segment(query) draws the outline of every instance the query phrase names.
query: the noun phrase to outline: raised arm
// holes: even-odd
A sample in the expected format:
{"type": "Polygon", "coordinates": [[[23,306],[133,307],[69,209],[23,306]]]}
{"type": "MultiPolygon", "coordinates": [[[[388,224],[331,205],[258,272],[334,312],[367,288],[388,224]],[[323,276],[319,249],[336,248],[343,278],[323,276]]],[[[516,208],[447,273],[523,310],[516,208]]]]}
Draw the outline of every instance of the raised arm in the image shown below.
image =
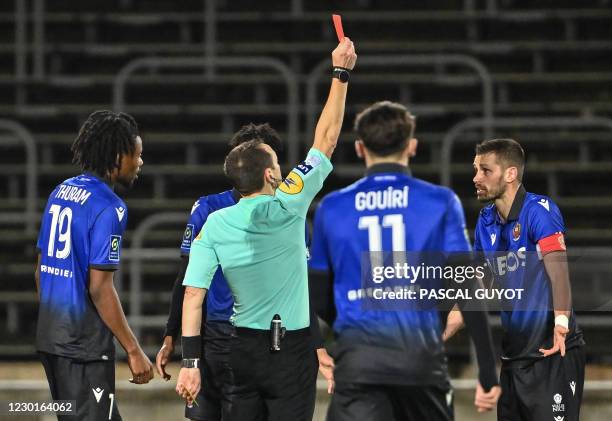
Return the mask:
{"type": "MultiPolygon", "coordinates": [[[[333,77],[328,98],[320,116],[315,130],[313,147],[321,151],[330,159],[336,146],[337,142],[342,126],[345,108],[345,103],[347,92],[348,82],[342,82],[340,79],[333,77]]],[[[347,70],[352,70],[355,64],[357,57],[353,43],[349,38],[345,37],[338,45],[332,53],[332,62],[333,68],[341,68],[347,70]]]]}

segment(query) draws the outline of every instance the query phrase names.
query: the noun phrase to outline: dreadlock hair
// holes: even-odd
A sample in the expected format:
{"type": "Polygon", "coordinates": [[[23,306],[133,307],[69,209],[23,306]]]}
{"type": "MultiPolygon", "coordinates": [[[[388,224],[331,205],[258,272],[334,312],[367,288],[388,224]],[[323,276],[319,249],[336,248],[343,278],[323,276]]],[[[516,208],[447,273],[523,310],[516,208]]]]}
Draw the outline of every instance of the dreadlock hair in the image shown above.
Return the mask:
{"type": "Polygon", "coordinates": [[[241,127],[233,136],[228,145],[232,149],[241,144],[253,140],[258,140],[268,145],[279,155],[283,149],[283,144],[277,131],[271,127],[269,123],[255,124],[252,122],[241,127]]]}
{"type": "Polygon", "coordinates": [[[98,110],[89,115],[79,132],[71,147],[73,154],[73,164],[78,164],[83,172],[91,172],[97,175],[104,177],[115,169],[119,168],[122,156],[134,153],[136,138],[139,134],[137,124],[133,117],[125,113],[118,113],[107,110],[98,110]]]}

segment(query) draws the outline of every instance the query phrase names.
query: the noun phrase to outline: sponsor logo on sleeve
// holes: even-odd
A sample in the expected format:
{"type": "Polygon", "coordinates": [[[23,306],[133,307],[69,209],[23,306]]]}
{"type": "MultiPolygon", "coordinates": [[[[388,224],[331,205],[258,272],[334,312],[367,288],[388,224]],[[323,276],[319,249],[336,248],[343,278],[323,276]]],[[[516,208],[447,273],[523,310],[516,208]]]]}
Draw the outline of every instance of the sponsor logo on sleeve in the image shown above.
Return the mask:
{"type": "Polygon", "coordinates": [[[494,245],[496,240],[496,233],[492,233],[491,235],[490,233],[491,245],[494,245]]]}
{"type": "Polygon", "coordinates": [[[117,207],[119,208],[115,208],[116,212],[119,221],[120,223],[123,219],[125,215],[125,208],[121,207],[117,207]]]}
{"type": "Polygon", "coordinates": [[[199,201],[196,201],[192,207],[191,210],[191,215],[193,215],[193,214],[200,205],[199,201]]]}
{"type": "Polygon", "coordinates": [[[303,189],[304,183],[301,177],[293,170],[283,181],[279,187],[281,191],[287,194],[291,194],[292,195],[300,193],[303,189]]]}
{"type": "Polygon", "coordinates": [[[575,380],[570,382],[570,387],[572,391],[573,396],[575,396],[576,384],[575,380]]]}
{"type": "Polygon", "coordinates": [[[186,228],[184,232],[182,243],[182,247],[185,248],[190,248],[191,244],[193,240],[194,232],[195,228],[193,224],[187,224],[186,228]]]}
{"type": "Polygon", "coordinates": [[[317,156],[312,155],[314,156],[309,156],[295,168],[303,174],[303,175],[307,175],[310,171],[321,163],[321,159],[317,156]]]}
{"type": "Polygon", "coordinates": [[[120,259],[121,237],[120,235],[111,235],[110,238],[109,261],[119,261],[120,259]]]}
{"type": "Polygon", "coordinates": [[[541,205],[543,207],[548,211],[550,212],[550,208],[549,201],[546,199],[540,199],[537,203],[541,205]]]}

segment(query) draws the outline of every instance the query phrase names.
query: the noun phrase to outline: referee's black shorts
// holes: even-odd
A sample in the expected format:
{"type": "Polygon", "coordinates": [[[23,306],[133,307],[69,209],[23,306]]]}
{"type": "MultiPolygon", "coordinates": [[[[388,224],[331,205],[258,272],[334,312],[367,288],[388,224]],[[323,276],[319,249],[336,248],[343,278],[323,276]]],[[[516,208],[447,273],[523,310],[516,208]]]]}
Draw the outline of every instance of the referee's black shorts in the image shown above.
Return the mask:
{"type": "Polygon", "coordinates": [[[439,386],[432,385],[428,386],[389,385],[354,383],[336,383],[335,391],[328,409],[327,421],[450,421],[454,420],[453,401],[453,394],[450,384],[439,386]]]}
{"type": "Polygon", "coordinates": [[[203,364],[200,370],[201,376],[201,388],[196,400],[197,404],[190,407],[185,406],[185,418],[200,421],[222,421],[222,408],[227,405],[226,390],[225,382],[227,381],[231,339],[234,329],[229,321],[214,321],[208,320],[205,325],[204,344],[204,353],[203,364]]]}
{"type": "Polygon", "coordinates": [[[314,412],[316,379],[318,366],[316,356],[311,343],[311,333],[309,328],[291,331],[287,331],[281,343],[281,351],[270,352],[269,331],[241,328],[236,328],[232,338],[229,364],[228,393],[229,403],[223,414],[223,421],[257,421],[261,420],[276,421],[311,421],[314,412]]]}
{"type": "Polygon", "coordinates": [[[567,350],[564,358],[558,353],[548,357],[535,360],[503,362],[500,378],[502,392],[497,409],[498,421],[534,421],[549,420],[578,421],[583,393],[585,362],[585,353],[583,345],[567,350]]]}
{"type": "Polygon", "coordinates": [[[118,410],[115,395],[115,361],[96,361],[84,362],[39,351],[39,356],[44,367],[53,400],[76,400],[76,413],[69,415],[58,415],[58,421],[122,421],[118,410]]]}

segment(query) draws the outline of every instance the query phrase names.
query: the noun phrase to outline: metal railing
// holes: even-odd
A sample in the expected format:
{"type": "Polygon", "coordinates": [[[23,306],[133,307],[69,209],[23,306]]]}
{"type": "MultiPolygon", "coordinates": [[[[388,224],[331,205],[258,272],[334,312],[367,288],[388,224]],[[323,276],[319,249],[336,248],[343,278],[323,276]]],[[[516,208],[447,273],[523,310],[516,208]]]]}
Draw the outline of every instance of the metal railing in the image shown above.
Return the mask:
{"type": "MultiPolygon", "coordinates": [[[[289,162],[297,162],[299,152],[298,135],[299,89],[296,75],[284,63],[277,59],[260,57],[174,57],[152,58],[141,58],[130,61],[116,75],[113,84],[113,106],[116,111],[122,111],[126,109],[125,91],[130,76],[139,69],[148,68],[158,68],[162,67],[175,68],[202,67],[207,69],[219,67],[234,68],[242,68],[246,67],[271,69],[279,74],[284,81],[287,88],[287,132],[288,158],[289,162]]],[[[214,76],[210,76],[209,80],[214,80],[214,76]]]]}
{"type": "MultiPolygon", "coordinates": [[[[487,119],[469,118],[458,123],[449,130],[442,141],[440,173],[440,179],[442,184],[449,187],[452,187],[452,176],[451,169],[452,151],[453,147],[456,142],[462,142],[471,141],[471,138],[461,138],[460,135],[466,131],[471,129],[488,128],[520,127],[521,129],[544,128],[550,127],[552,129],[561,127],[566,128],[605,128],[612,131],[612,119],[604,117],[578,117],[574,118],[570,117],[552,118],[544,117],[540,118],[534,117],[519,117],[515,118],[497,118],[492,121],[487,119]]],[[[490,139],[491,135],[487,130],[485,137],[490,139]]]]}
{"type": "MultiPolygon", "coordinates": [[[[491,133],[492,122],[494,117],[493,83],[490,73],[483,63],[471,56],[458,54],[438,54],[434,55],[385,55],[360,57],[358,63],[359,68],[368,67],[397,66],[415,66],[430,65],[438,67],[446,65],[461,65],[473,70],[481,81],[482,95],[482,119],[485,123],[487,133],[491,133]]],[[[314,133],[316,108],[317,86],[322,76],[329,73],[330,61],[326,59],[318,63],[307,78],[306,97],[307,134],[314,133]]],[[[441,76],[432,77],[432,82],[442,83],[449,77],[441,76]]]]}
{"type": "Polygon", "coordinates": [[[163,249],[157,253],[155,249],[143,249],[143,245],[145,237],[150,230],[157,226],[170,223],[178,224],[187,222],[188,214],[180,212],[165,212],[152,215],[142,220],[134,232],[129,254],[130,262],[129,268],[130,276],[129,305],[129,320],[136,336],[140,336],[141,328],[149,322],[150,316],[142,317],[142,260],[145,258],[168,259],[177,259],[179,254],[177,249],[163,249]]]}
{"type": "MultiPolygon", "coordinates": [[[[35,228],[37,224],[37,209],[38,187],[37,152],[35,140],[29,130],[16,121],[4,119],[0,119],[0,130],[4,130],[10,132],[18,142],[23,143],[26,151],[26,184],[25,207],[24,212],[13,213],[7,212],[0,213],[0,222],[24,222],[26,234],[31,235],[35,234],[35,228]]],[[[7,144],[11,141],[2,137],[1,144],[7,144]]]]}

